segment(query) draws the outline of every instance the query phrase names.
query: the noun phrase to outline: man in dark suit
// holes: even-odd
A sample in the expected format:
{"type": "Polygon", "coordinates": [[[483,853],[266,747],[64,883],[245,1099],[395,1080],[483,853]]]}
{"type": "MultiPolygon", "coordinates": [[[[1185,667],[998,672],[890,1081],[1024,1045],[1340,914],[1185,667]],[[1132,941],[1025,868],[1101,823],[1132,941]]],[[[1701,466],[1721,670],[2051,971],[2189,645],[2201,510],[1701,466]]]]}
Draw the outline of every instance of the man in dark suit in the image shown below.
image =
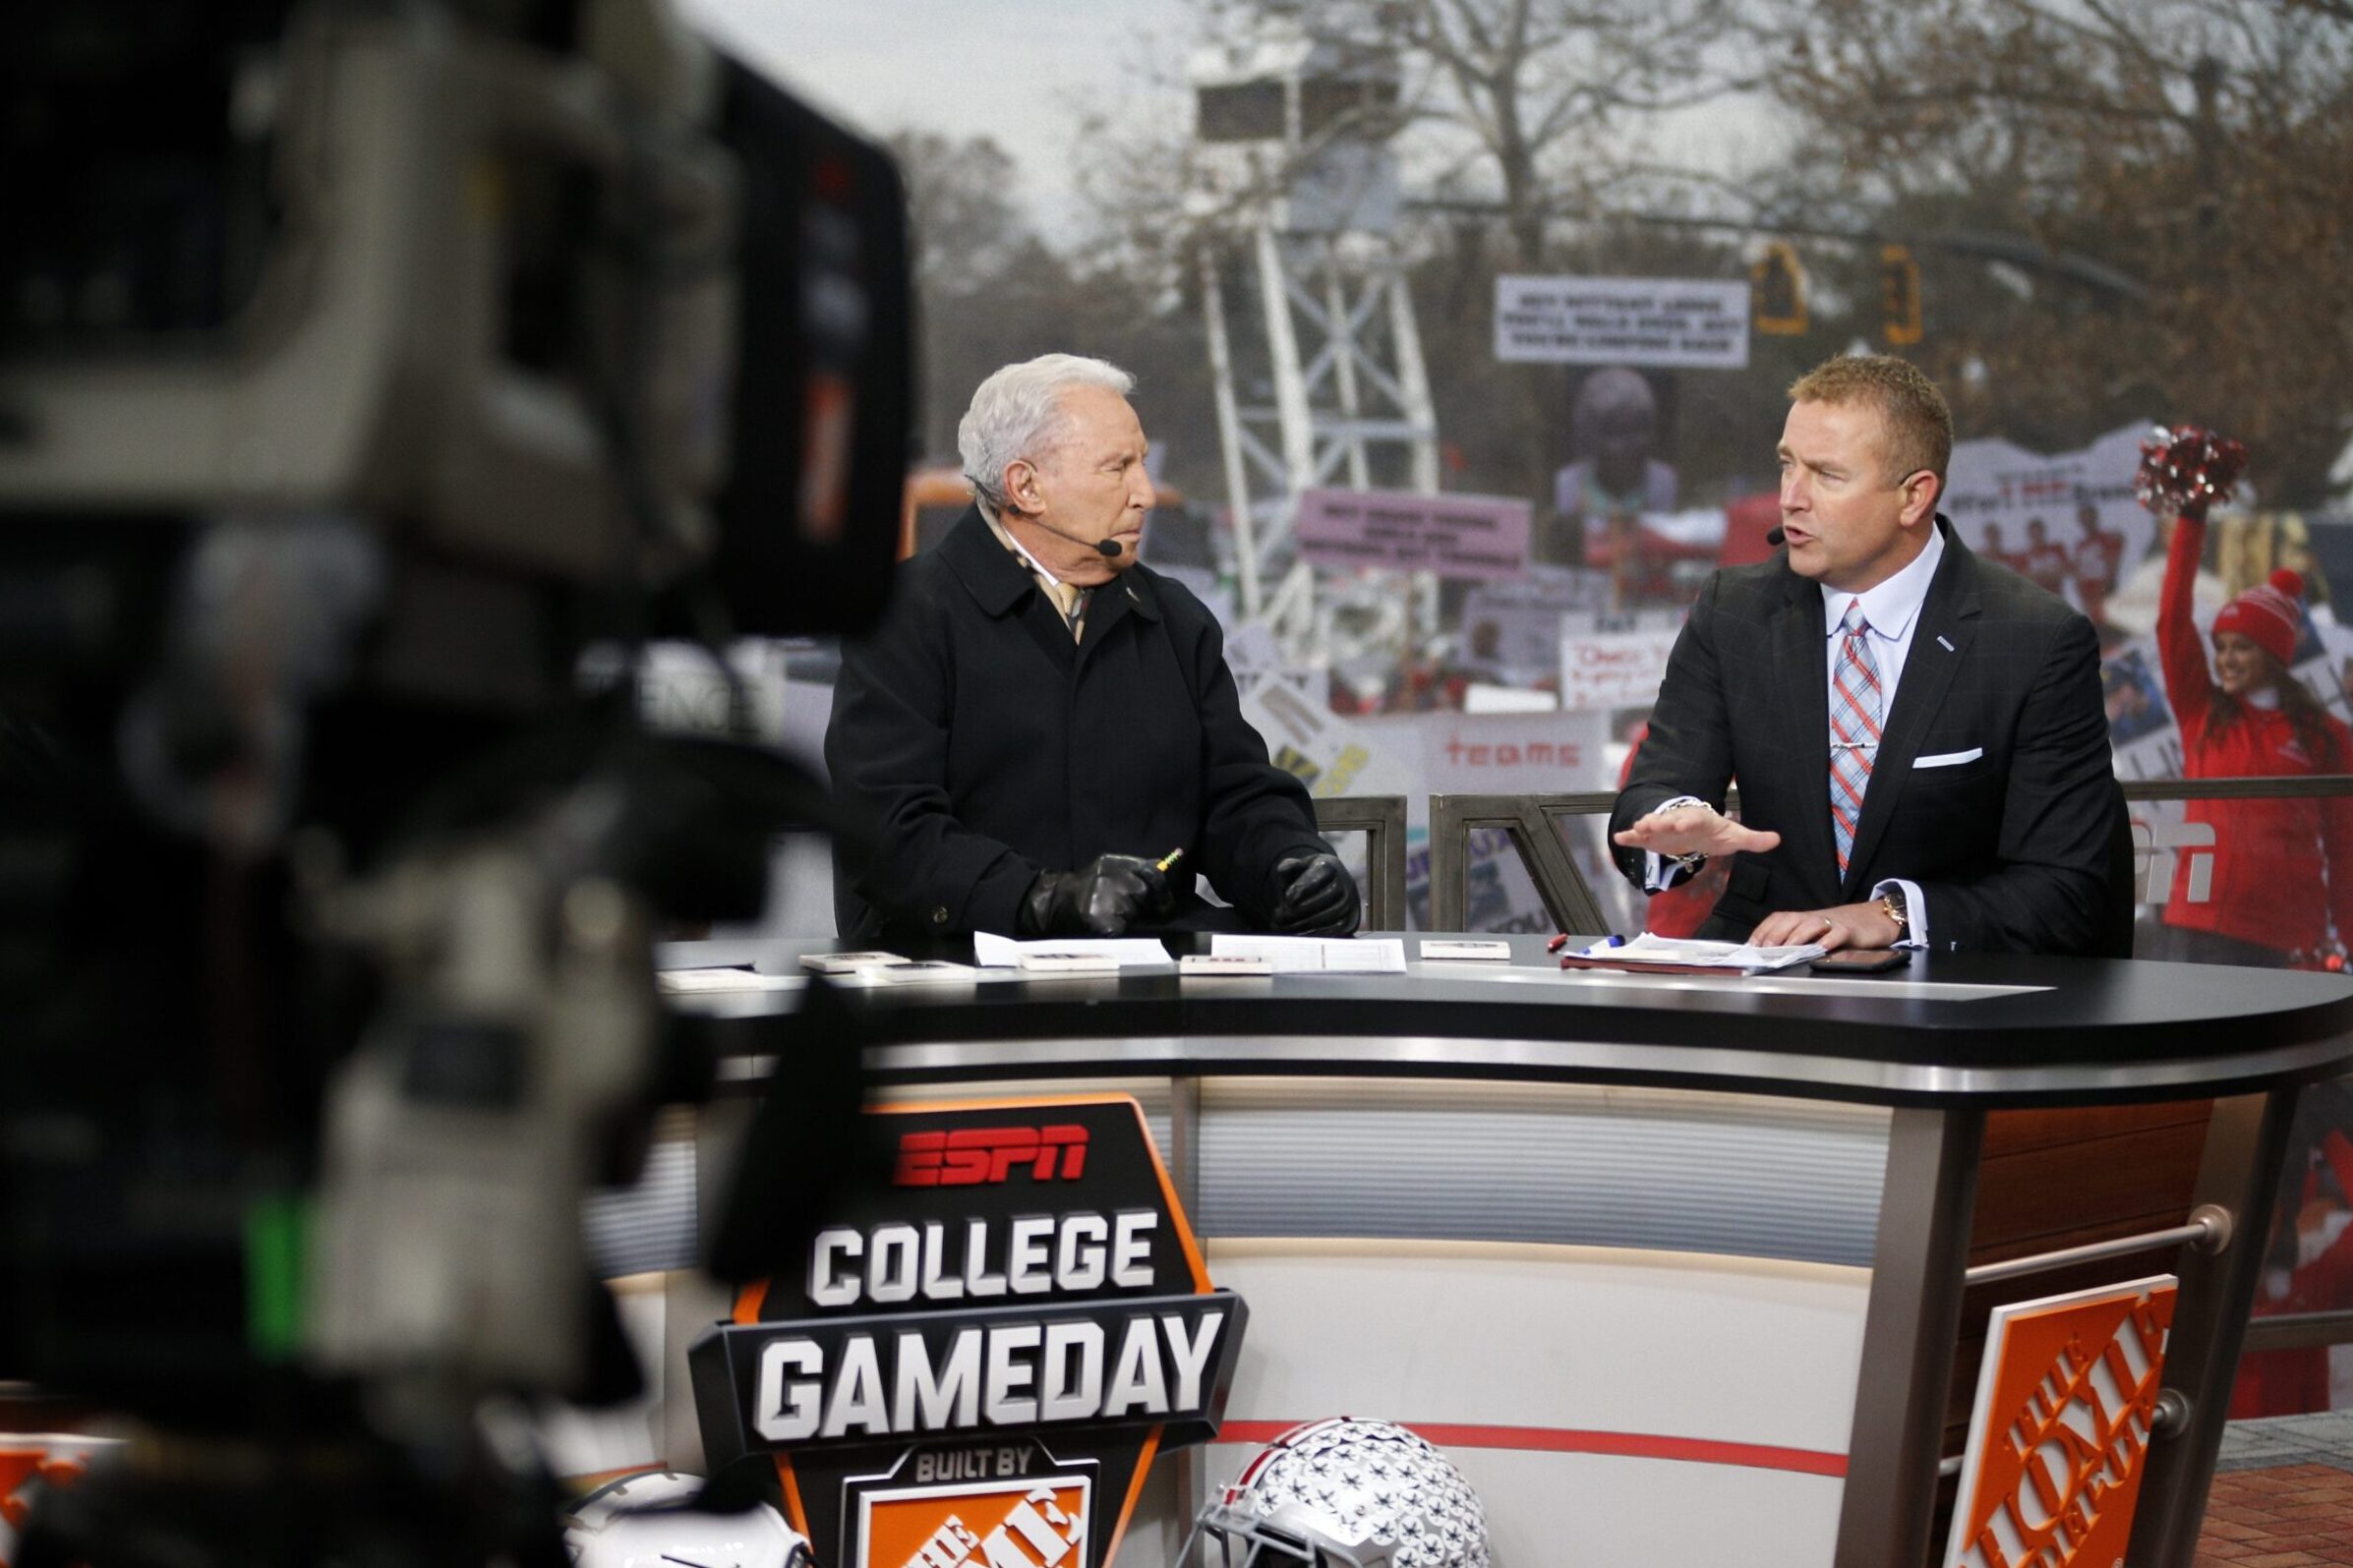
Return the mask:
{"type": "Polygon", "coordinates": [[[1950,413],[1932,382],[1905,361],[1859,355],[1830,361],[1796,382],[1779,452],[1785,555],[1714,574],[1703,588],[1673,653],[1645,743],[1612,819],[1618,864],[1639,888],[1673,886],[1709,855],[1741,852],[1704,936],[1775,944],[2067,954],[2097,951],[2111,931],[2108,885],[2118,815],[2092,627],[2083,615],[2006,568],[1973,556],[1935,509],[1953,440],[1950,413]],[[1737,780],[1742,820],[1722,816],[1728,784],[1737,780]]]}
{"type": "Polygon", "coordinates": [[[1331,936],[1353,931],[1361,907],[1354,883],[1319,833],[1301,781],[1270,764],[1263,739],[1242,716],[1216,620],[1192,593],[1135,558],[1153,490],[1127,374],[1100,361],[1052,355],[1004,368],[983,381],[959,429],[959,442],[977,500],[936,548],[904,564],[886,620],[869,639],[846,646],[825,749],[837,796],[875,821],[872,854],[837,864],[836,902],[840,934],[857,940],[963,934],[1115,934],[1140,928],[1261,928],[1331,936]],[[1219,909],[1198,897],[1195,873],[1205,874],[1230,907],[1219,909]]]}

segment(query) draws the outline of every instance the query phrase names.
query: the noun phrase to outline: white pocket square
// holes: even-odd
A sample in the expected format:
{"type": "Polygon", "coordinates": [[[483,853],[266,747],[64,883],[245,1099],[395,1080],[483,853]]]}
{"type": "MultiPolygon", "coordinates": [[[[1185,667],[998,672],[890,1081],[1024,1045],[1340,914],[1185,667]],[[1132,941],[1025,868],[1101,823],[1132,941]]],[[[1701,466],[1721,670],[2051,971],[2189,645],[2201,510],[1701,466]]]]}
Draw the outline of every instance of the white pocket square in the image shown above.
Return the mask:
{"type": "Polygon", "coordinates": [[[1977,759],[1983,755],[1983,747],[1975,747],[1963,751],[1918,756],[1912,764],[1914,769],[1928,769],[1961,765],[1977,759]]]}

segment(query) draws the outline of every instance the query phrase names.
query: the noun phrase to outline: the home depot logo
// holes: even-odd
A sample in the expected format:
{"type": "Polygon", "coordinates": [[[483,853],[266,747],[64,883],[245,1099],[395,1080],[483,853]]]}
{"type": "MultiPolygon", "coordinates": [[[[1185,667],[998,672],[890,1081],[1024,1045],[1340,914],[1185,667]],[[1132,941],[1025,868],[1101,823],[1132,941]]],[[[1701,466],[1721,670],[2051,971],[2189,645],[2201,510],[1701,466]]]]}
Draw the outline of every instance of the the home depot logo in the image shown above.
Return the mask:
{"type": "Polygon", "coordinates": [[[1089,1133],[1082,1125],[1056,1125],[1039,1127],[1010,1126],[908,1132],[901,1137],[893,1182],[902,1187],[954,1187],[1003,1184],[1017,1168],[1027,1169],[1032,1182],[1078,1181],[1085,1167],[1089,1133]]]}
{"type": "Polygon", "coordinates": [[[1072,1568],[1087,1561],[1086,1525],[1091,1478],[1063,1475],[1030,1480],[871,1491],[862,1496],[864,1555],[856,1568],[1072,1568]]]}
{"type": "Polygon", "coordinates": [[[2176,1289],[2171,1275],[1994,1309],[1971,1435],[1969,1462],[1944,1563],[1952,1568],[2106,1568],[2124,1560],[2155,1416],[2176,1289]]]}

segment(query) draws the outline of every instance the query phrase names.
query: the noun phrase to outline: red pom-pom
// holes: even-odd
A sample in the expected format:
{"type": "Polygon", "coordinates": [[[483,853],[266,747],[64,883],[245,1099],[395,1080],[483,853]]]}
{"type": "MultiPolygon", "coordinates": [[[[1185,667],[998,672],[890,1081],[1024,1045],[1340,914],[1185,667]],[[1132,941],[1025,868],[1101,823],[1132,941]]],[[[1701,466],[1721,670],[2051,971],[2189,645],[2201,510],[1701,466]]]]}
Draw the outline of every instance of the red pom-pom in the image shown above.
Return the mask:
{"type": "Polygon", "coordinates": [[[2169,431],[2159,426],[2141,445],[2142,460],[2136,479],[2136,494],[2143,504],[2162,515],[2177,515],[2202,519],[2211,504],[2226,499],[2248,462],[2245,445],[2195,427],[2184,426],[2169,431]]]}
{"type": "Polygon", "coordinates": [[[2278,568],[2271,573],[2269,579],[2270,586],[2290,600],[2300,604],[2304,596],[2305,584],[2300,574],[2289,568],[2278,568]]]}

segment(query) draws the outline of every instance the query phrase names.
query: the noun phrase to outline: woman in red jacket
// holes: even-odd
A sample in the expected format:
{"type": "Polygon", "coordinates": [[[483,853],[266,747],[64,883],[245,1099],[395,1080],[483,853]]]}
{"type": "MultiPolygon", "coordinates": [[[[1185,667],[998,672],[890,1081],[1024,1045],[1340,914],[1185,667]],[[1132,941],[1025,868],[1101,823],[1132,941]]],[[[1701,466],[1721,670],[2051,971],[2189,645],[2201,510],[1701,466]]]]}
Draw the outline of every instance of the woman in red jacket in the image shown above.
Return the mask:
{"type": "MultiPolygon", "coordinates": [[[[2192,591],[2206,533],[2204,519],[2184,516],[2174,523],[2156,628],[2166,689],[2181,734],[2186,779],[2353,772],[2353,731],[2327,714],[2288,669],[2301,624],[2302,578],[2286,570],[2235,599],[2215,616],[2212,676],[2192,620],[2192,591]]],[[[2195,851],[2179,867],[2162,919],[2171,941],[2160,956],[2199,961],[2318,967],[2342,954],[2345,936],[2353,933],[2353,797],[2192,801],[2185,808],[2189,821],[2212,826],[2211,876],[2206,899],[2193,902],[2195,851]]]]}

